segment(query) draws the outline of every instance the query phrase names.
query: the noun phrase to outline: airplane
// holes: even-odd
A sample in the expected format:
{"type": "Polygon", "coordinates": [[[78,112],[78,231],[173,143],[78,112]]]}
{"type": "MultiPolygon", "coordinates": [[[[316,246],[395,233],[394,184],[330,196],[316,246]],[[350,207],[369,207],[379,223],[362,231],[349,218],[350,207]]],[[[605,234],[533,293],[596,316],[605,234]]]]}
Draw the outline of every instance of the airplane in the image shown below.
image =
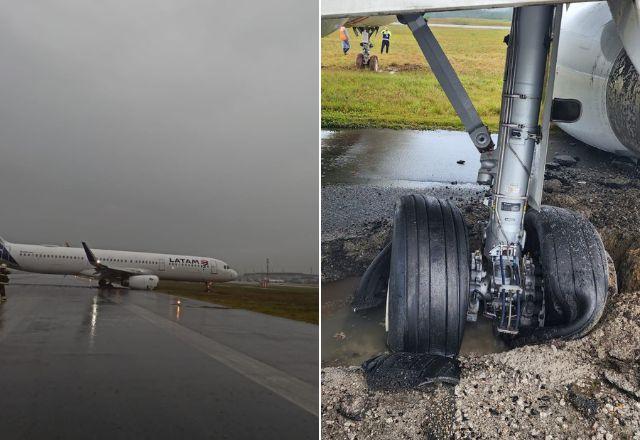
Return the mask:
{"type": "Polygon", "coordinates": [[[179,281],[205,282],[208,290],[213,283],[233,281],[239,274],[223,261],[214,258],[155,253],[92,249],[83,241],[82,248],[51,245],[37,245],[12,243],[0,238],[0,261],[13,269],[29,272],[47,274],[71,275],[98,280],[98,287],[103,288],[111,288],[113,281],[131,289],[144,290],[152,290],[157,286],[160,279],[179,281]]]}
{"type": "Polygon", "coordinates": [[[391,242],[384,247],[365,272],[352,301],[354,311],[384,306],[387,345],[391,351],[421,353],[456,358],[459,352],[466,323],[476,321],[479,314],[494,320],[495,331],[516,345],[559,339],[578,339],[591,331],[603,315],[609,290],[607,254],[598,231],[586,218],[568,209],[542,205],[542,194],[551,122],[587,144],[621,155],[640,156],[640,90],[637,70],[640,66],[640,3],[633,0],[615,0],[581,5],[579,0],[568,5],[558,0],[324,0],[321,4],[322,32],[329,32],[332,26],[351,23],[363,26],[370,17],[392,17],[409,28],[432,71],[481,156],[477,182],[488,187],[483,203],[487,208],[487,217],[479,249],[470,249],[469,233],[461,211],[451,201],[419,194],[404,196],[396,203],[391,242]],[[506,51],[498,135],[495,143],[424,16],[427,12],[513,7],[510,33],[505,37],[506,51]]]}

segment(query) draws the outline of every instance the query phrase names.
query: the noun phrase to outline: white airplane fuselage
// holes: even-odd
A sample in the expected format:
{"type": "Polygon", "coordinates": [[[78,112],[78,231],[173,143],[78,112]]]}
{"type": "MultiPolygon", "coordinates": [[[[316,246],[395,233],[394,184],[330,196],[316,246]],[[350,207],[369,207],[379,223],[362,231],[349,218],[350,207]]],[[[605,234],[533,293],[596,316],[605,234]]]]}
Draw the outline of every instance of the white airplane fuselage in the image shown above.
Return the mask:
{"type": "Polygon", "coordinates": [[[624,48],[607,3],[603,2],[573,4],[563,16],[560,36],[557,69],[554,91],[554,98],[577,99],[581,104],[581,113],[578,121],[567,123],[558,123],[559,127],[572,136],[589,145],[618,155],[640,157],[640,114],[637,109],[640,104],[640,84],[638,74],[624,48]]]}
{"type": "MultiPolygon", "coordinates": [[[[93,249],[92,250],[98,262],[119,269],[138,270],[140,274],[156,276],[160,279],[167,280],[203,282],[222,282],[231,281],[237,278],[237,272],[221,260],[208,257],[189,256],[170,254],[93,249]]],[[[104,278],[95,274],[95,269],[89,260],[83,248],[41,245],[20,244],[3,242],[0,245],[0,259],[9,266],[23,271],[47,274],[79,275],[94,278],[104,278]]],[[[111,281],[120,281],[115,278],[111,281]]]]}

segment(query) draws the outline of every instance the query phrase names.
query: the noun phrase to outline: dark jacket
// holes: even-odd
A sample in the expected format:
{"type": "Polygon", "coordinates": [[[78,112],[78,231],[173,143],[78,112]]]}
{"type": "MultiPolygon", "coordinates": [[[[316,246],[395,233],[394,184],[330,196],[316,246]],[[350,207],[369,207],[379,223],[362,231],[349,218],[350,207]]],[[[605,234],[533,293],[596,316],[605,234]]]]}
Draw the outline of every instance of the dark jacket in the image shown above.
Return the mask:
{"type": "Polygon", "coordinates": [[[8,269],[4,268],[0,268],[0,284],[7,284],[9,281],[9,277],[7,276],[11,273],[8,269]]]}

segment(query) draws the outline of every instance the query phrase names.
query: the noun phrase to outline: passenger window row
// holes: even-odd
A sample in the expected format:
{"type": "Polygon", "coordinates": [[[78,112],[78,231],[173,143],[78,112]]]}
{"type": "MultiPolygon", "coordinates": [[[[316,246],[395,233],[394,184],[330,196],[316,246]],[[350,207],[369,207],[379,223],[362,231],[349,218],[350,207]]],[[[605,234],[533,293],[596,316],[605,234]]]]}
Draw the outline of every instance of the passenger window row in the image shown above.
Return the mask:
{"type": "MultiPolygon", "coordinates": [[[[23,251],[20,251],[20,256],[30,256],[38,258],[64,259],[79,260],[86,260],[86,257],[76,256],[61,255],[45,254],[36,254],[23,251]]],[[[116,262],[132,263],[143,264],[160,264],[156,261],[146,260],[132,260],[111,258],[107,258],[103,261],[116,262]]]]}

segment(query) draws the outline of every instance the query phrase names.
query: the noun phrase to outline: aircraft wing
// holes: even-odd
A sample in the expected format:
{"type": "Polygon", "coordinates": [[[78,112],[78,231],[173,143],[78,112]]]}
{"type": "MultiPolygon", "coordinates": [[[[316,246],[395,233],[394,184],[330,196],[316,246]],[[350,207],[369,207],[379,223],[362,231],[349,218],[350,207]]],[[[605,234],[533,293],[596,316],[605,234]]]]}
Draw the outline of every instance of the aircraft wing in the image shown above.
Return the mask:
{"type": "Polygon", "coordinates": [[[542,4],[554,4],[561,3],[557,0],[322,0],[321,5],[321,18],[336,18],[364,16],[390,15],[470,9],[503,8],[542,4]]]}
{"type": "Polygon", "coordinates": [[[86,275],[90,275],[96,277],[102,276],[108,278],[127,278],[134,275],[142,275],[151,273],[151,271],[137,268],[130,268],[107,265],[96,258],[92,251],[84,241],[82,244],[89,262],[94,268],[94,273],[90,274],[86,273],[86,275]]]}

